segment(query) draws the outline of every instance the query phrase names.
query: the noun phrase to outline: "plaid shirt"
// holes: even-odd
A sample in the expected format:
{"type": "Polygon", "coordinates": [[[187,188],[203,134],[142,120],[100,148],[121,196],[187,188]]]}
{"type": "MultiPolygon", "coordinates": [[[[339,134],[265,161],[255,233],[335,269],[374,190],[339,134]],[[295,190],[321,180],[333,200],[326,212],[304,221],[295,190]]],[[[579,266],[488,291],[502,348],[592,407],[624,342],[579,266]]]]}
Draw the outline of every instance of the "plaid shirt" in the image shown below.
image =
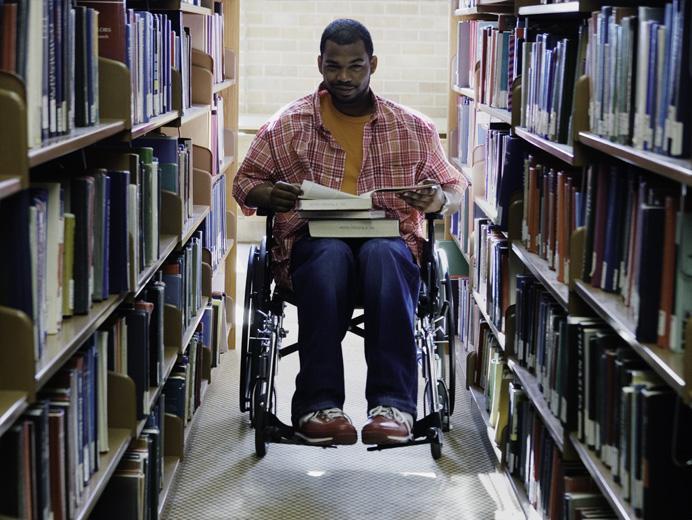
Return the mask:
{"type": "MultiPolygon", "coordinates": [[[[255,187],[264,183],[281,181],[298,184],[307,179],[334,189],[340,189],[344,172],[345,153],[322,123],[320,112],[320,96],[328,94],[321,84],[316,92],[291,103],[260,128],[234,180],[233,194],[245,215],[252,215],[256,209],[245,205],[247,194],[255,187]]],[[[371,120],[365,125],[363,137],[363,161],[356,188],[359,194],[383,187],[412,185],[427,179],[433,179],[445,187],[460,191],[465,181],[447,161],[434,125],[422,116],[404,107],[372,94],[375,108],[371,120]]],[[[275,214],[274,237],[272,259],[276,268],[277,284],[290,287],[289,266],[291,249],[296,240],[307,234],[307,221],[299,217],[296,211],[275,214]]],[[[415,256],[419,259],[423,240],[423,214],[390,193],[373,195],[373,206],[386,211],[387,218],[399,218],[401,235],[415,256]]]]}

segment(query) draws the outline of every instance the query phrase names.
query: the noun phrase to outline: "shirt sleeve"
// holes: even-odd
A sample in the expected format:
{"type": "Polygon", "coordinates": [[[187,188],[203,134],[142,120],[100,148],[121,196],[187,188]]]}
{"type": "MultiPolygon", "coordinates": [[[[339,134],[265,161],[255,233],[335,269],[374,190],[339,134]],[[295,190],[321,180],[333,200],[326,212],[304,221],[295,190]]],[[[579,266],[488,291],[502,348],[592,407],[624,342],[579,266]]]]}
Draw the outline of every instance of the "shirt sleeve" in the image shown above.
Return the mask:
{"type": "Polygon", "coordinates": [[[246,199],[251,190],[257,186],[269,182],[276,183],[276,165],[269,140],[269,132],[265,126],[258,132],[249,149],[233,181],[233,196],[240,206],[244,214],[249,216],[255,213],[256,208],[247,206],[246,199]]]}
{"type": "Polygon", "coordinates": [[[426,179],[431,179],[436,181],[442,186],[447,189],[451,189],[461,195],[467,186],[467,181],[457,169],[448,161],[440,139],[436,130],[433,125],[429,125],[428,150],[425,167],[419,170],[416,182],[419,183],[426,179]]]}

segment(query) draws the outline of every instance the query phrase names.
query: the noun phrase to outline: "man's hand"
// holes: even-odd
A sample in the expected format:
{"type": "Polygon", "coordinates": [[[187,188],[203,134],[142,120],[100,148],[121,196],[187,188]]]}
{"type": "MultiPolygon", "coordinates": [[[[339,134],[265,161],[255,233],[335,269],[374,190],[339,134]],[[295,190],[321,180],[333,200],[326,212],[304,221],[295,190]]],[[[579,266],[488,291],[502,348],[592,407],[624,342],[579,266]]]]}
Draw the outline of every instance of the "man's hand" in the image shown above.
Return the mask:
{"type": "Polygon", "coordinates": [[[427,178],[420,184],[430,186],[419,190],[397,193],[398,197],[419,211],[425,213],[434,213],[441,210],[446,199],[441,186],[436,182],[427,178]]]}
{"type": "Polygon", "coordinates": [[[247,197],[248,204],[252,206],[270,209],[277,212],[286,212],[292,210],[295,206],[298,196],[302,194],[299,184],[292,184],[281,181],[274,184],[265,184],[257,186],[251,190],[247,197]]]}

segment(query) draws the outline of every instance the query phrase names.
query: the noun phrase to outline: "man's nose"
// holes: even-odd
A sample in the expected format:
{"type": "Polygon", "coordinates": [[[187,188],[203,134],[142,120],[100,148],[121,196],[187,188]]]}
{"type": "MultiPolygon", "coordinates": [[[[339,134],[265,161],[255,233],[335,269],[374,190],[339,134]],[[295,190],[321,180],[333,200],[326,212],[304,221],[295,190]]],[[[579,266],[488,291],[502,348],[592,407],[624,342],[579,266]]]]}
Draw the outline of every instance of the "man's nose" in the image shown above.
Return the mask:
{"type": "Polygon", "coordinates": [[[347,69],[340,69],[337,75],[337,81],[342,82],[349,82],[350,80],[349,74],[347,69]]]}

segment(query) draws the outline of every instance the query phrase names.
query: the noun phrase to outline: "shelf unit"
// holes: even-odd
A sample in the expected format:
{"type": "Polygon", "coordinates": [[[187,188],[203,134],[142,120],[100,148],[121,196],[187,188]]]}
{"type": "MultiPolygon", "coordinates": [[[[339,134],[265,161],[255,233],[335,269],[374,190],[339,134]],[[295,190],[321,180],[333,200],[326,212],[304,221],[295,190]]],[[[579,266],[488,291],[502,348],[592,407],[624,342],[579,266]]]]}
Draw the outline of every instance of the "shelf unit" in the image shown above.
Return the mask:
{"type": "Polygon", "coordinates": [[[100,123],[91,127],[75,128],[70,134],[44,140],[39,147],[30,149],[28,153],[28,167],[34,167],[96,143],[104,139],[117,135],[125,130],[125,120],[114,120],[102,119],[100,123]]]}
{"type": "Polygon", "coordinates": [[[473,182],[472,181],[472,177],[471,172],[469,166],[461,163],[458,158],[450,158],[450,161],[469,183],[473,182]]]}
{"type": "Polygon", "coordinates": [[[75,515],[75,519],[84,519],[88,518],[90,514],[127,449],[131,438],[131,433],[128,429],[113,428],[109,428],[109,442],[110,448],[108,452],[100,455],[99,469],[91,478],[84,491],[83,499],[75,515]]]}
{"type": "Polygon", "coordinates": [[[564,309],[568,310],[569,293],[569,289],[568,285],[557,280],[557,273],[549,267],[548,262],[539,256],[528,251],[520,241],[514,240],[512,243],[512,250],[516,256],[521,262],[531,273],[534,277],[538,279],[554,298],[564,309]]]}
{"type": "Polygon", "coordinates": [[[564,429],[560,421],[551,412],[542,392],[541,391],[536,377],[523,367],[513,358],[508,358],[508,366],[520,381],[524,390],[540,416],[547,430],[556,444],[560,451],[564,453],[565,443],[564,429]]]}
{"type": "Polygon", "coordinates": [[[684,365],[685,361],[684,353],[673,352],[650,344],[643,344],[638,341],[635,334],[636,326],[627,309],[622,302],[619,296],[593,288],[579,279],[576,283],[576,293],[634,350],[642,357],[661,378],[685,400],[689,402],[690,398],[686,386],[684,365]]]}
{"type": "Polygon", "coordinates": [[[591,132],[581,131],[579,135],[579,142],[588,147],[599,151],[628,163],[642,168],[679,182],[692,186],[692,161],[688,159],[678,159],[654,153],[636,149],[630,146],[614,143],[591,132]]]}
{"type": "Polygon", "coordinates": [[[498,225],[498,210],[483,197],[479,196],[475,196],[474,201],[475,205],[480,209],[487,218],[491,220],[493,224],[498,225]]]}
{"type": "Polygon", "coordinates": [[[473,89],[466,87],[459,87],[453,84],[452,83],[451,89],[456,93],[464,96],[471,99],[475,99],[475,94],[473,90],[473,89]]]}
{"type": "Polygon", "coordinates": [[[474,291],[473,293],[473,297],[483,317],[488,324],[489,328],[496,338],[503,352],[506,348],[506,338],[505,333],[499,330],[496,325],[492,322],[486,309],[485,303],[483,302],[480,294],[474,291]]]}
{"type": "Polygon", "coordinates": [[[570,440],[579,457],[605,497],[612,507],[620,520],[635,520],[640,518],[634,511],[630,504],[623,500],[622,488],[614,482],[610,474],[610,470],[599,460],[595,454],[579,441],[576,435],[573,432],[570,436],[570,440]]]}
{"type": "Polygon", "coordinates": [[[477,106],[478,110],[488,114],[493,118],[510,125],[512,124],[512,114],[509,110],[497,108],[491,106],[483,103],[478,103],[477,106]]]}
{"type": "Polygon", "coordinates": [[[519,16],[538,16],[551,15],[586,14],[600,8],[601,3],[594,0],[578,0],[574,1],[532,5],[523,5],[518,8],[517,12],[519,16]]]}
{"type": "Polygon", "coordinates": [[[479,3],[476,7],[462,8],[456,9],[454,12],[454,16],[459,17],[469,17],[479,15],[484,15],[509,14],[513,13],[514,8],[512,4],[490,2],[488,3],[479,3]]]}
{"type": "Polygon", "coordinates": [[[0,438],[24,412],[28,407],[27,393],[22,391],[0,390],[0,438]]]}
{"type": "Polygon", "coordinates": [[[514,127],[515,134],[534,146],[571,166],[582,166],[581,158],[575,152],[574,147],[565,144],[557,143],[541,137],[521,127],[514,127]]]}
{"type": "MultiPolygon", "coordinates": [[[[210,119],[211,108],[208,101],[198,102],[184,113],[175,105],[180,93],[174,81],[174,109],[140,124],[132,124],[130,77],[125,64],[99,57],[99,101],[100,122],[94,126],[74,129],[67,135],[44,140],[37,147],[29,148],[27,140],[27,105],[25,87],[17,76],[0,71],[0,110],[5,122],[0,129],[0,200],[29,187],[34,168],[100,143],[124,144],[159,129],[173,126],[176,133],[210,119]]],[[[0,306],[0,350],[4,352],[0,370],[0,436],[4,435],[36,400],[36,395],[91,335],[108,320],[122,303],[136,298],[169,256],[191,236],[209,213],[211,202],[201,203],[197,200],[197,174],[195,170],[194,216],[185,226],[181,217],[176,234],[161,232],[159,236],[159,258],[135,277],[136,282],[129,292],[110,296],[102,302],[94,302],[88,313],[63,319],[60,332],[46,337],[44,354],[38,363],[34,352],[33,325],[25,313],[0,306]]],[[[136,421],[134,381],[129,376],[108,372],[108,417],[109,451],[99,455],[99,469],[90,479],[74,517],[89,518],[132,441],[142,430],[145,421],[136,421]]],[[[187,14],[212,15],[214,2],[224,4],[224,48],[238,57],[240,48],[240,0],[204,0],[204,7],[176,0],[157,1],[156,10],[176,10],[187,14]]],[[[177,438],[184,447],[182,420],[179,428],[167,415],[164,466],[164,486],[159,496],[162,513],[184,452],[175,448],[177,438]]],[[[228,79],[209,86],[208,93],[224,97],[223,126],[233,135],[238,133],[238,88],[237,73],[226,70],[228,79]]],[[[235,297],[235,218],[230,218],[225,252],[217,271],[224,289],[235,297]]],[[[227,212],[236,215],[237,208],[231,194],[232,180],[237,168],[237,137],[230,135],[219,174],[214,180],[228,175],[226,198],[227,212]]],[[[178,348],[166,344],[163,362],[164,379],[159,386],[150,388],[147,403],[150,408],[161,395],[166,378],[171,374],[178,356],[178,348]]],[[[181,340],[189,340],[202,318],[211,293],[211,267],[202,264],[204,304],[186,330],[181,332],[181,340]]],[[[210,377],[209,356],[205,353],[203,359],[206,379],[210,377]]],[[[234,346],[235,333],[231,330],[229,345],[234,346]]],[[[150,9],[149,1],[142,0],[140,7],[150,9]]],[[[205,393],[209,383],[207,379],[203,385],[205,393]]]]}

